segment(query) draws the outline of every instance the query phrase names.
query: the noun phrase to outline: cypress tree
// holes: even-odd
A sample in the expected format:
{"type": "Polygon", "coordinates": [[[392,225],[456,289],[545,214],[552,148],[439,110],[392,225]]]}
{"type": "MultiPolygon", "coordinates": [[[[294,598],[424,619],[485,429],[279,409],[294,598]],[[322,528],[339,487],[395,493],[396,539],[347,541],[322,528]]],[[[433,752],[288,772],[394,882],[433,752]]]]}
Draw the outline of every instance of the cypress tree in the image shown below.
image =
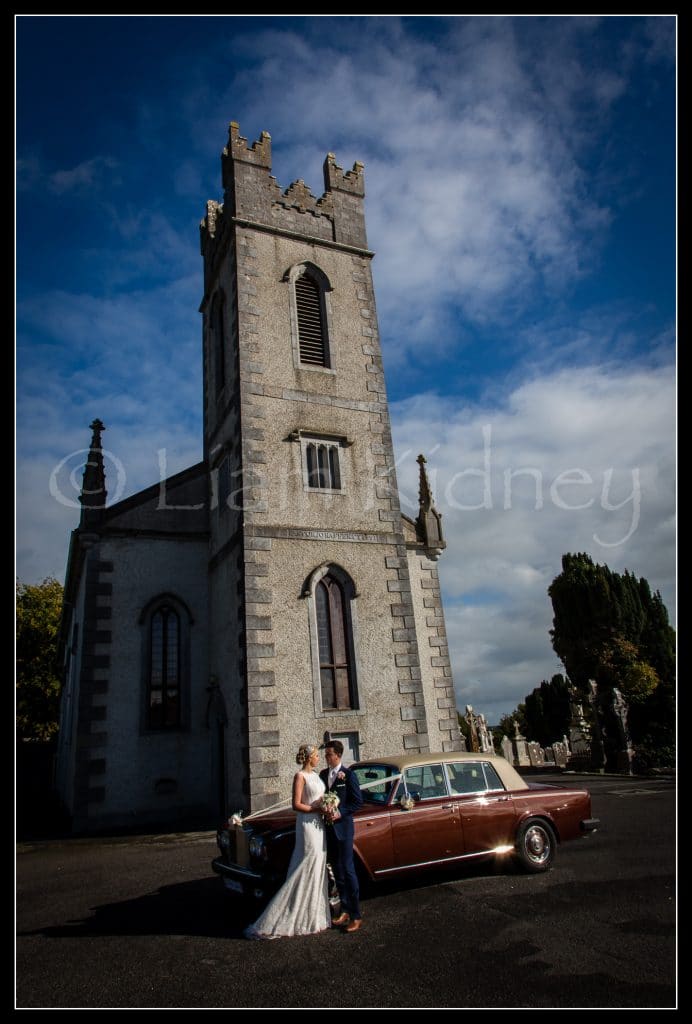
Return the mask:
{"type": "Polygon", "coordinates": [[[562,574],[555,578],[548,589],[554,613],[551,635],[554,650],[565,666],[568,676],[583,694],[588,693],[588,679],[595,679],[605,706],[614,687],[620,689],[630,706],[630,726],[633,740],[644,748],[672,749],[674,728],[675,632],[669,624],[667,611],[659,593],[652,595],[648,581],[626,570],[621,575],[595,563],[587,553],[562,555],[562,574]]]}

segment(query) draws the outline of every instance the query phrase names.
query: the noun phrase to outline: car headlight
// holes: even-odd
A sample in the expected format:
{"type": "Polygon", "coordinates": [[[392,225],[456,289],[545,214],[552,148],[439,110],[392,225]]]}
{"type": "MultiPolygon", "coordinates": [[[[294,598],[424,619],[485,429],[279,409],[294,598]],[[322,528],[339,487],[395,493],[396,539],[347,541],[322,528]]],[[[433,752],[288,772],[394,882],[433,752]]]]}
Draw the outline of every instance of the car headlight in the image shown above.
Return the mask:
{"type": "Polygon", "coordinates": [[[266,847],[263,838],[259,837],[252,837],[249,842],[249,852],[251,856],[262,859],[266,858],[266,847]]]}

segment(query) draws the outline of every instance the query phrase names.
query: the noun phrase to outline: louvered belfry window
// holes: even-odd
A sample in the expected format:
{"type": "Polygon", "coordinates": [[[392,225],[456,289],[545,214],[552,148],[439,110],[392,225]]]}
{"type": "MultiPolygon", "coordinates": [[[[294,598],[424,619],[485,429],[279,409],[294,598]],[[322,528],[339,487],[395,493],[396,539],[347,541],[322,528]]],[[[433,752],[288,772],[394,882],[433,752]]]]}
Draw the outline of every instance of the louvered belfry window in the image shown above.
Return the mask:
{"type": "Polygon", "coordinates": [[[304,274],[295,281],[295,289],[298,324],[300,362],[308,365],[329,367],[326,331],[321,291],[315,280],[304,274]]]}

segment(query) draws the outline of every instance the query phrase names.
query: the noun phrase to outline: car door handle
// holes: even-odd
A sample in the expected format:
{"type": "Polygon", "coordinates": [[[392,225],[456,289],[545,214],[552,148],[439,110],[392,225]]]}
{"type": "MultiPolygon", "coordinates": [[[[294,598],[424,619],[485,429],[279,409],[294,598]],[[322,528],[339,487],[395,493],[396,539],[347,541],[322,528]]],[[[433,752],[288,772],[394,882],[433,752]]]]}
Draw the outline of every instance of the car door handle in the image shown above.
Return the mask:
{"type": "Polygon", "coordinates": [[[496,802],[505,802],[509,800],[509,796],[502,796],[496,798],[496,802]]]}
{"type": "Polygon", "coordinates": [[[454,804],[450,804],[446,805],[442,805],[443,809],[454,809],[456,805],[454,804]]]}

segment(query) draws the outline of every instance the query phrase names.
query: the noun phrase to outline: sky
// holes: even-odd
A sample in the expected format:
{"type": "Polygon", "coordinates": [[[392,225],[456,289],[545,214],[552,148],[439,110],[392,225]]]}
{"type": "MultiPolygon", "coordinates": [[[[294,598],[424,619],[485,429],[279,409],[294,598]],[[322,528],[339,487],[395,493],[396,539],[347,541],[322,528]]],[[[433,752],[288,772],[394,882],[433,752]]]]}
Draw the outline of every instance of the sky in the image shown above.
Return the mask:
{"type": "Polygon", "coordinates": [[[19,16],[16,25],[16,576],[25,583],[63,576],[92,419],[102,418],[110,503],[198,462],[202,455],[201,261],[198,228],[208,199],[221,200],[220,155],[233,119],[251,144],[264,129],[272,135],[273,173],[284,190],[300,177],[318,197],[323,192],[322,161],[329,150],[342,168],[365,164],[366,216],[403,512],[417,514],[417,453],[424,452],[448,544],[439,565],[457,699],[494,723],[562,667],[551,647],[552,608],[547,592],[566,552],[588,552],[597,563],[648,578],[676,622],[676,22],[675,16],[441,16],[437,17],[19,16]]]}

